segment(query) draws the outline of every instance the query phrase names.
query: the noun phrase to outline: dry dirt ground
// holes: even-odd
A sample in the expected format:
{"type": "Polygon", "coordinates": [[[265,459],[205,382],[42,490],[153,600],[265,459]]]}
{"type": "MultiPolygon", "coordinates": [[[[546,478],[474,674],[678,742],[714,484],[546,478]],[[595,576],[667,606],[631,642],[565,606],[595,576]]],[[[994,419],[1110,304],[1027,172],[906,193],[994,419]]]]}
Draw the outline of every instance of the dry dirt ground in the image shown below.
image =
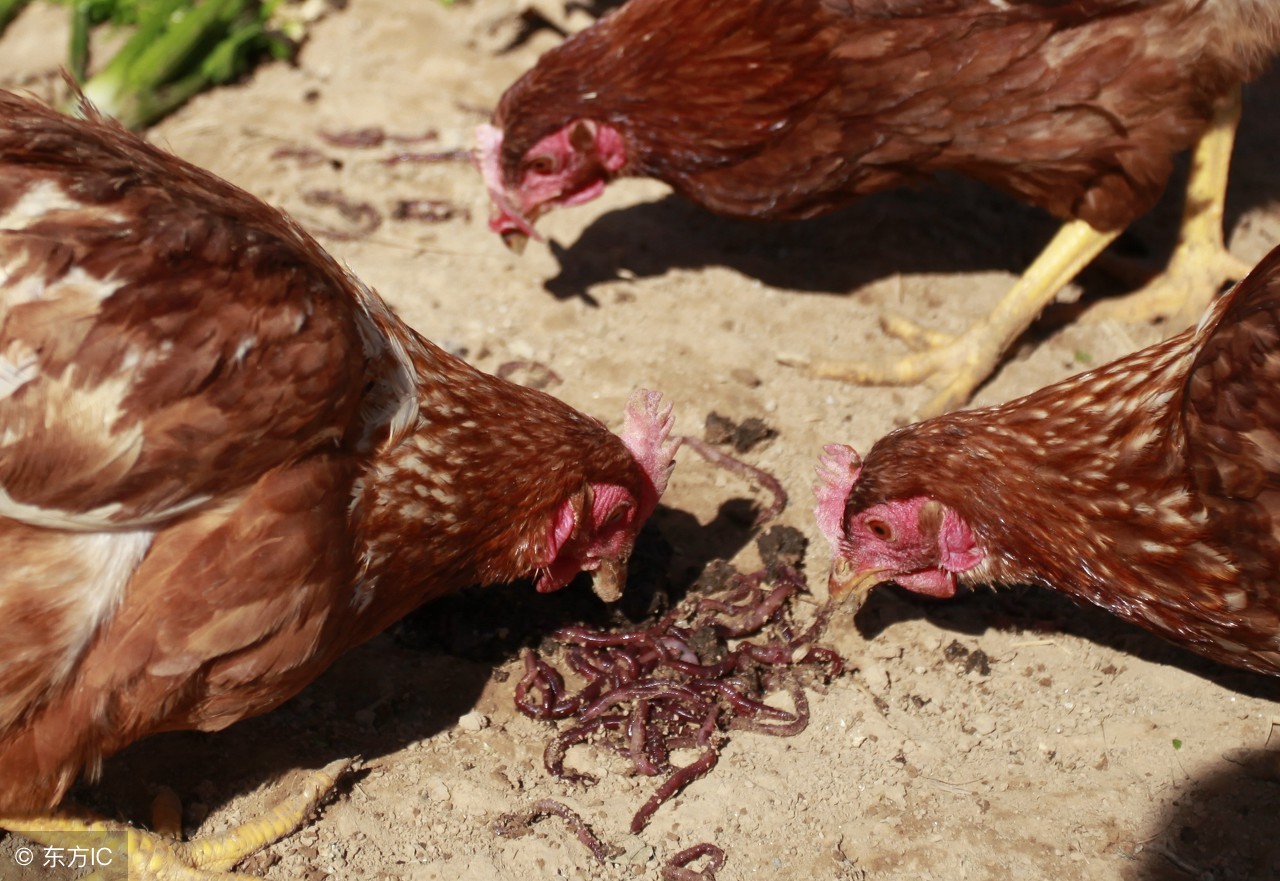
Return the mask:
{"type": "MultiPolygon", "coordinates": [[[[218,830],[268,804],[304,770],[352,754],[363,760],[315,822],[241,868],[268,879],[653,879],[676,850],[710,840],[728,854],[719,879],[1081,879],[1280,879],[1277,684],[1205,663],[1108,617],[1040,590],[983,591],[943,604],[881,589],[855,620],[836,620],[828,637],[853,670],[812,697],[812,724],[797,737],[736,734],[715,770],[663,808],[638,837],[626,827],[656,783],[614,772],[589,789],[558,782],[542,769],[542,749],[552,729],[514,711],[515,632],[529,640],[593,606],[580,584],[574,600],[533,598],[527,587],[423,612],[355,652],[283,709],[218,734],[157,736],[107,763],[101,783],[79,789],[79,800],[141,823],[157,786],[170,785],[185,799],[189,835],[218,830]],[[544,797],[571,804],[622,856],[600,865],[560,822],[545,821],[519,840],[495,837],[494,818],[544,797]],[[989,670],[969,669],[955,645],[989,658],[989,670]]],[[[821,595],[827,555],[810,515],[812,471],[823,443],[844,440],[863,450],[926,399],[924,389],[862,389],[811,379],[776,360],[782,354],[892,358],[904,349],[878,330],[877,315],[891,308],[941,330],[957,330],[986,312],[1054,229],[1051,219],[963,179],[872,198],[823,221],[768,227],[713,218],[646,181],[618,184],[599,202],[545,219],[549,242],[514,257],[487,230],[485,192],[466,162],[386,162],[396,152],[463,149],[506,85],[560,38],[545,28],[505,52],[519,10],[508,0],[443,5],[435,0],[354,0],[318,24],[295,65],[269,64],[242,84],[203,95],[150,132],[150,138],[292,212],[426,334],[491,370],[510,360],[539,360],[564,380],[550,391],[615,425],[633,387],[660,388],[675,402],[681,431],[700,435],[706,414],[764,418],[778,435],[745,456],[780,479],[793,499],[780,519],[809,536],[808,577],[821,595]],[[319,134],[370,126],[403,136],[436,132],[435,141],[362,148],[330,146],[319,134]],[[395,216],[404,200],[439,200],[433,221],[395,216]],[[326,193],[373,206],[382,223],[338,210],[326,193]]],[[[667,555],[632,580],[657,579],[678,594],[713,557],[755,566],[749,511],[760,491],[684,451],[649,542],[667,555]]],[[[1272,75],[1249,91],[1227,218],[1233,251],[1253,263],[1280,239],[1280,175],[1273,160],[1280,135],[1280,77],[1272,75]]],[[[977,400],[1000,401],[1156,341],[1163,330],[1142,325],[1070,325],[1062,309],[1032,331],[977,400]]],[[[0,41],[0,85],[48,91],[63,44],[59,13],[36,5],[0,41]]],[[[1158,261],[1166,254],[1180,207],[1171,196],[1123,240],[1128,252],[1158,261]]],[[[1086,296],[1115,292],[1116,282],[1095,269],[1081,279],[1086,296]]],[[[603,756],[581,747],[569,756],[579,767],[611,768],[603,756]]],[[[564,17],[558,0],[540,0],[550,17],[564,17]]]]}

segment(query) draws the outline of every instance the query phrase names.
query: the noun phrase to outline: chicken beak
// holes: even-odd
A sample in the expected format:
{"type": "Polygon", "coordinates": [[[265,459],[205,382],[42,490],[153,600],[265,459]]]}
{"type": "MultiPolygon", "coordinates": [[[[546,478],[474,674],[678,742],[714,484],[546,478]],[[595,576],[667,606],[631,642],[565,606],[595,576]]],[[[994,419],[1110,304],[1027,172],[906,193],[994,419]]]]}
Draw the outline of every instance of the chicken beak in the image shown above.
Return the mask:
{"type": "Polygon", "coordinates": [[[614,603],[621,598],[627,577],[627,565],[625,559],[603,559],[593,574],[593,591],[604,603],[614,603]]]}
{"type": "Polygon", "coordinates": [[[857,571],[852,563],[845,559],[837,559],[832,565],[829,576],[828,587],[830,601],[842,607],[850,607],[854,615],[861,608],[872,589],[883,581],[882,575],[888,570],[876,569],[857,571]]]}
{"type": "Polygon", "coordinates": [[[510,251],[518,256],[523,254],[529,240],[528,234],[518,229],[511,229],[502,233],[501,236],[504,244],[510,251]]]}
{"type": "Polygon", "coordinates": [[[507,248],[518,255],[522,254],[527,243],[531,239],[538,241],[545,240],[533,225],[541,211],[536,207],[529,209],[527,213],[517,209],[511,199],[503,192],[491,192],[491,208],[489,224],[490,229],[500,235],[507,248]]]}
{"type": "Polygon", "coordinates": [[[519,198],[508,192],[502,169],[502,148],[504,132],[488,122],[477,127],[475,132],[477,147],[473,154],[473,161],[481,173],[490,197],[490,216],[489,225],[492,231],[500,234],[506,246],[517,255],[522,254],[529,238],[539,241],[544,240],[533,226],[542,209],[537,205],[523,210],[519,198]]]}

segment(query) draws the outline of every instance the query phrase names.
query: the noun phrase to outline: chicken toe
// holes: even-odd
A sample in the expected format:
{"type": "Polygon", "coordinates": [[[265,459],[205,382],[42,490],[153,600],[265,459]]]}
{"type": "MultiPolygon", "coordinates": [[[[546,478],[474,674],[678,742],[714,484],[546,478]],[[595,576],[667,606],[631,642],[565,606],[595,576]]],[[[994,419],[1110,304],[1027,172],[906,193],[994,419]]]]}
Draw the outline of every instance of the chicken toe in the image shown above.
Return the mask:
{"type": "Polygon", "coordinates": [[[958,336],[950,337],[913,326],[901,319],[886,319],[885,329],[921,350],[886,368],[857,362],[815,362],[807,369],[816,376],[872,385],[906,385],[925,382],[937,392],[918,412],[920,419],[938,415],[966,402],[978,386],[987,379],[1010,344],[1031,324],[1049,302],[1095,257],[1115,239],[1116,232],[1100,232],[1081,220],[1068,221],[989,315],[958,336]]]}
{"type": "Polygon", "coordinates": [[[294,832],[305,822],[312,811],[332,790],[341,776],[352,764],[344,758],[310,774],[298,791],[282,800],[260,816],[220,834],[186,842],[109,821],[63,816],[39,817],[0,817],[0,828],[22,836],[47,847],[82,847],[94,842],[94,836],[103,836],[103,844],[123,836],[128,848],[128,868],[118,866],[100,871],[96,877],[105,879],[126,877],[138,881],[252,881],[252,876],[233,873],[229,870],[245,858],[294,832]]]}

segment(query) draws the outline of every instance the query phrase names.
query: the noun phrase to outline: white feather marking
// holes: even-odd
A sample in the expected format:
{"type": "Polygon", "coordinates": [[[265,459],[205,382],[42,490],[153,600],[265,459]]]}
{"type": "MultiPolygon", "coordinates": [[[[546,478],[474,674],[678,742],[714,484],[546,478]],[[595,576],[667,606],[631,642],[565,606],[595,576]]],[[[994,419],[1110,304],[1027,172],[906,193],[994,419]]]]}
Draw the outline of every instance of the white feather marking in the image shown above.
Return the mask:
{"type": "Polygon", "coordinates": [[[456,498],[439,487],[435,487],[431,489],[431,496],[438,502],[443,505],[450,506],[456,504],[456,498]]]}
{"type": "Polygon", "coordinates": [[[429,519],[429,509],[421,503],[416,501],[402,502],[401,514],[406,520],[413,521],[421,521],[429,519]]]}
{"type": "Polygon", "coordinates": [[[27,350],[19,353],[13,358],[9,355],[0,355],[0,401],[9,398],[20,389],[39,375],[38,359],[35,352],[27,350]]]}
{"type": "Polygon", "coordinates": [[[257,337],[249,337],[241,338],[232,356],[232,361],[237,364],[242,363],[244,359],[248,354],[257,344],[257,337]]]}
{"type": "Polygon", "coordinates": [[[124,283],[120,279],[95,277],[81,267],[73,266],[49,284],[41,272],[27,272],[15,280],[14,276],[20,267],[25,266],[25,257],[20,253],[11,254],[8,262],[0,262],[0,310],[8,311],[22,304],[44,300],[59,300],[74,297],[93,303],[101,303],[113,295],[124,283]]]}
{"type": "MultiPolygon", "coordinates": [[[[380,297],[352,275],[347,274],[362,310],[363,321],[357,323],[367,354],[374,358],[388,350],[397,368],[386,380],[396,393],[390,404],[395,408],[390,412],[388,445],[393,446],[401,440],[410,427],[416,423],[419,410],[419,399],[414,365],[399,334],[385,332],[383,328],[389,326],[402,326],[400,320],[380,297]]],[[[385,414],[372,414],[380,424],[385,414]]]]}
{"type": "Polygon", "coordinates": [[[192,496],[167,507],[128,517],[118,517],[124,507],[119,503],[112,503],[81,512],[42,507],[21,502],[12,498],[4,488],[0,486],[0,516],[40,527],[90,533],[127,527],[141,527],[157,525],[209,502],[210,496],[202,495],[192,496]]]}
{"type": "MultiPolygon", "coordinates": [[[[132,372],[120,373],[92,386],[81,386],[74,365],[58,377],[41,376],[40,381],[45,400],[44,430],[54,443],[66,432],[79,432],[97,456],[92,463],[80,463],[81,467],[92,467],[99,471],[121,474],[129,470],[141,454],[144,442],[142,426],[138,423],[121,427],[118,423],[123,400],[132,388],[132,372]]],[[[201,495],[185,498],[169,506],[142,514],[132,513],[122,516],[123,506],[116,502],[85,511],[71,511],[32,504],[14,499],[6,487],[0,486],[0,516],[37,526],[86,532],[153,525],[205,504],[210,496],[201,495]]],[[[6,426],[0,445],[0,455],[14,455],[7,447],[23,438],[22,428],[6,426]]]]}
{"type": "Polygon", "coordinates": [[[1172,400],[1175,393],[1180,387],[1167,387],[1158,393],[1151,396],[1148,400],[1147,406],[1154,411],[1162,411],[1166,409],[1168,405],[1172,400]]]}
{"type": "Polygon", "coordinates": [[[49,214],[61,211],[76,211],[91,209],[97,219],[118,222],[123,219],[121,215],[96,205],[91,206],[71,199],[55,180],[41,179],[27,189],[11,208],[0,216],[0,229],[23,230],[40,221],[46,219],[49,214]]]}
{"type": "Polygon", "coordinates": [[[124,595],[127,585],[150,546],[154,536],[151,530],[104,532],[73,536],[70,552],[86,562],[86,570],[92,575],[63,596],[67,606],[75,607],[76,612],[66,616],[66,620],[75,622],[70,644],[58,672],[58,679],[67,674],[100,629],[113,615],[124,595]]]}
{"type": "MultiPolygon", "coordinates": [[[[398,460],[398,466],[428,480],[432,483],[448,482],[448,475],[434,467],[424,457],[440,456],[444,451],[440,445],[423,443],[421,438],[414,438],[414,446],[425,455],[421,457],[408,456],[398,460]]],[[[390,476],[394,475],[394,469],[388,469],[385,475],[390,476]]]]}
{"type": "Polygon", "coordinates": [[[1244,646],[1238,643],[1210,633],[1208,637],[1220,647],[1235,654],[1244,654],[1246,650],[1244,646]]]}
{"type": "Polygon", "coordinates": [[[1238,589],[1229,589],[1223,592],[1223,599],[1229,611],[1240,612],[1249,606],[1248,595],[1245,591],[1238,589]]]}

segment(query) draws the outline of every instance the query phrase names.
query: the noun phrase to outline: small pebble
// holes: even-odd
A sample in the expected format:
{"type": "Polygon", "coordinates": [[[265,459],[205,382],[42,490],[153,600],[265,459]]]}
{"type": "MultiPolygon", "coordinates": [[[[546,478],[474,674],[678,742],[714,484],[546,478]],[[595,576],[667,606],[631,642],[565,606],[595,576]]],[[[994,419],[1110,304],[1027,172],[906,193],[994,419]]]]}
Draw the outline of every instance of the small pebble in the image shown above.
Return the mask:
{"type": "Polygon", "coordinates": [[[458,725],[462,730],[472,733],[476,733],[489,727],[490,721],[486,715],[477,711],[471,711],[459,718],[458,725]]]}
{"type": "Polygon", "coordinates": [[[975,716],[971,723],[975,733],[981,736],[989,735],[995,731],[997,726],[995,718],[986,714],[975,716]]]}
{"type": "Polygon", "coordinates": [[[653,861],[656,856],[656,850],[653,845],[642,844],[627,855],[627,863],[634,865],[643,866],[653,861]]]}
{"type": "Polygon", "coordinates": [[[861,673],[868,688],[874,692],[883,692],[889,689],[891,681],[888,671],[883,667],[874,663],[863,663],[861,673]]]}

